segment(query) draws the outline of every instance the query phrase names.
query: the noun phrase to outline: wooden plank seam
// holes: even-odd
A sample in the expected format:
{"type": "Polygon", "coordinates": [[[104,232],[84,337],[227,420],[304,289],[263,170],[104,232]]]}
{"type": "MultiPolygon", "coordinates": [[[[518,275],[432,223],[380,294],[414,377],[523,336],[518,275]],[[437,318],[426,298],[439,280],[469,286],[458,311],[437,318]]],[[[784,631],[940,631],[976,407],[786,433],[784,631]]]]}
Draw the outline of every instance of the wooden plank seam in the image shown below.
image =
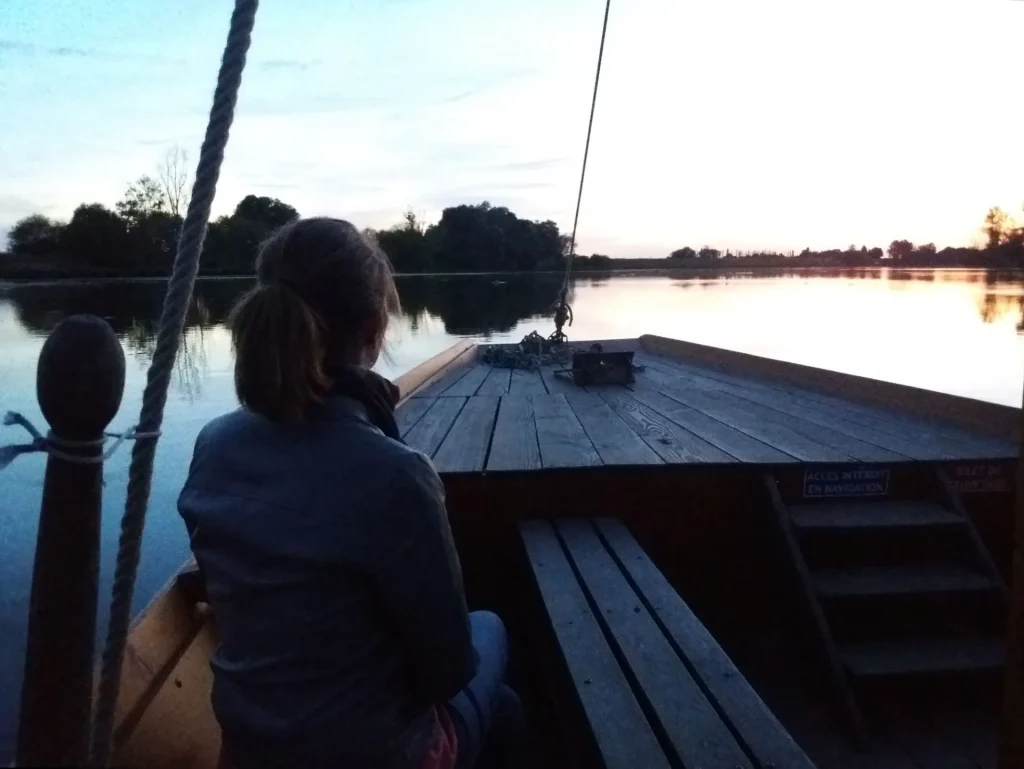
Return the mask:
{"type": "Polygon", "coordinates": [[[593,615],[600,628],[604,640],[611,650],[621,670],[629,684],[630,688],[663,752],[672,766],[681,766],[682,762],[673,745],[671,738],[661,721],[647,693],[641,685],[621,648],[591,591],[590,587],[583,578],[574,558],[557,525],[553,525],[552,529],[593,615]]]}
{"type": "Polygon", "coordinates": [[[498,396],[498,403],[496,408],[495,408],[488,437],[487,446],[485,451],[481,469],[482,472],[486,472],[490,458],[491,449],[493,444],[497,425],[498,417],[501,411],[503,405],[504,399],[507,395],[503,396],[498,396]]]}
{"type": "Polygon", "coordinates": [[[435,457],[443,445],[458,419],[469,400],[468,396],[462,404],[444,434],[438,442],[436,447],[430,454],[431,460],[435,457]]]}
{"type": "MultiPolygon", "coordinates": [[[[612,547],[599,527],[588,521],[630,587],[680,660],[720,719],[725,725],[741,749],[751,761],[753,766],[761,766],[761,761],[753,751],[703,677],[683,651],[646,595],[636,582],[614,547],[612,547]]],[[[650,559],[645,550],[644,555],[650,559]]]]}

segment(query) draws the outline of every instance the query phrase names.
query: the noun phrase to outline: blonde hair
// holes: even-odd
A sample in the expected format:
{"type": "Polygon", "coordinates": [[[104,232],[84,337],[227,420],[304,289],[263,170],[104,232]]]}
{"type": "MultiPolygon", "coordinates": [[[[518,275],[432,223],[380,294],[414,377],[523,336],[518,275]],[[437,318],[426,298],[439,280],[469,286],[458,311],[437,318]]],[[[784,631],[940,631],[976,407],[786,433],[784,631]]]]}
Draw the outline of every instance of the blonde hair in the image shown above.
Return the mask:
{"type": "Polygon", "coordinates": [[[391,263],[376,243],[347,221],[328,218],[297,219],[276,231],[262,246],[256,261],[257,287],[243,296],[233,310],[229,322],[236,359],[234,373],[236,394],[243,406],[276,422],[294,423],[304,421],[312,405],[320,403],[330,387],[332,366],[357,363],[368,342],[383,337],[390,316],[400,309],[391,263]]]}

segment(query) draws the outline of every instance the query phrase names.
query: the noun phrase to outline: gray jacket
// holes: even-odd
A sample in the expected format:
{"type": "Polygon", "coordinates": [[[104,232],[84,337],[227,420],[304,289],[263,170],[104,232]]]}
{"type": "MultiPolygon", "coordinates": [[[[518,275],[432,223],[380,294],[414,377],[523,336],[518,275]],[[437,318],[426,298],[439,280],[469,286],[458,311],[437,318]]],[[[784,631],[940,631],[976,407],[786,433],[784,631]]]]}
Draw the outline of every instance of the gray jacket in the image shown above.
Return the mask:
{"type": "Polygon", "coordinates": [[[319,418],[301,426],[281,426],[241,409],[213,421],[201,431],[179,504],[213,609],[219,645],[213,659],[213,707],[224,732],[226,750],[238,768],[293,766],[415,767],[437,732],[431,705],[449,700],[476,672],[461,573],[446,514],[442,484],[427,456],[385,436],[368,421],[363,405],[347,397],[331,397],[319,418]]]}

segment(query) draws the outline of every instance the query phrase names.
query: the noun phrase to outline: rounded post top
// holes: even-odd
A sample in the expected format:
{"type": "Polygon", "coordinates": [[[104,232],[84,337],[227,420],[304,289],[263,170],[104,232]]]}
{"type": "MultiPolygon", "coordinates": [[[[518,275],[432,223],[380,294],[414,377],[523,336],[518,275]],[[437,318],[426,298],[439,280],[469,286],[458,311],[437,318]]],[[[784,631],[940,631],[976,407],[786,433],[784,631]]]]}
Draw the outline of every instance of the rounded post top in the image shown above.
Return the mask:
{"type": "Polygon", "coordinates": [[[42,412],[55,436],[72,440],[89,440],[99,437],[114,417],[121,403],[125,380],[125,362],[124,353],[116,334],[106,321],[95,315],[71,315],[56,326],[42,346],[37,369],[37,395],[42,412]]]}

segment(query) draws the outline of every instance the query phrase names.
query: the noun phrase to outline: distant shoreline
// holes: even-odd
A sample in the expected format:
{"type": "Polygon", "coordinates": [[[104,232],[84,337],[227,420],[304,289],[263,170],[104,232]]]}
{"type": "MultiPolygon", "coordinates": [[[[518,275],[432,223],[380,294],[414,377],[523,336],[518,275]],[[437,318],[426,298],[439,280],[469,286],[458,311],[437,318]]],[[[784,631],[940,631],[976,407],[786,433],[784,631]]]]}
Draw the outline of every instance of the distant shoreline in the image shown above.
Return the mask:
{"type": "MultiPolygon", "coordinates": [[[[739,265],[735,264],[715,265],[702,264],[650,267],[620,267],[608,269],[573,269],[572,275],[607,277],[630,274],[664,274],[678,272],[806,271],[859,272],[884,269],[897,270],[902,272],[949,271],[978,271],[1012,273],[1024,271],[1024,267],[970,266],[960,265],[906,265],[890,264],[847,266],[835,265],[739,265]]],[[[11,286],[58,284],[80,282],[111,283],[132,282],[159,282],[168,280],[166,275],[107,275],[86,273],[56,276],[43,274],[33,275],[6,275],[0,272],[0,288],[11,286]]],[[[396,277],[404,278],[471,277],[504,276],[517,277],[536,275],[562,275],[563,270],[529,270],[525,271],[446,272],[396,272],[396,277]]],[[[252,274],[228,274],[202,275],[197,276],[198,281],[251,280],[256,277],[252,274]]]]}

